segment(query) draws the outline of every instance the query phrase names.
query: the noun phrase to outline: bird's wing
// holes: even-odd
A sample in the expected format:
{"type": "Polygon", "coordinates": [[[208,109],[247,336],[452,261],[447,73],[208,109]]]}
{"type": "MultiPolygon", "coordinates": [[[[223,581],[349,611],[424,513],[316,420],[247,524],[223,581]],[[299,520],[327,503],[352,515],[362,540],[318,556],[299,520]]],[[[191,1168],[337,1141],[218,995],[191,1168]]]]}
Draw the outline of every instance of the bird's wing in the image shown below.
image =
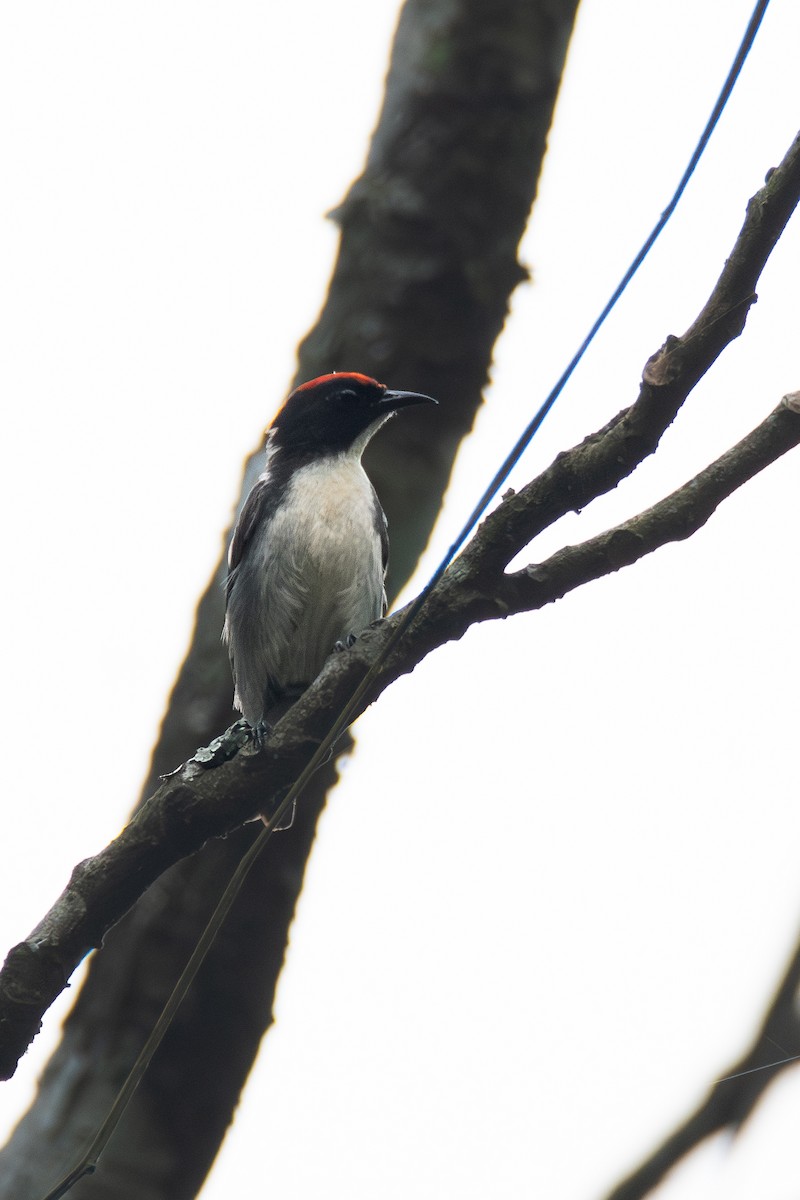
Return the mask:
{"type": "MultiPolygon", "coordinates": [[[[388,521],[374,488],[372,492],[376,522],[380,539],[382,564],[382,577],[384,581],[388,567],[389,550],[388,521]]],[[[381,588],[381,615],[386,616],[388,604],[385,587],[381,588]]]]}
{"type": "Polygon", "coordinates": [[[377,495],[373,487],[372,493],[376,524],[377,526],[381,544],[382,566],[384,577],[388,567],[389,548],[388,522],[377,495]]]}
{"type": "Polygon", "coordinates": [[[240,563],[246,546],[257,526],[269,515],[274,503],[274,489],[270,488],[269,479],[262,478],[257,481],[247,498],[236,523],[228,554],[228,565],[227,594],[229,595],[234,572],[240,563]]]}

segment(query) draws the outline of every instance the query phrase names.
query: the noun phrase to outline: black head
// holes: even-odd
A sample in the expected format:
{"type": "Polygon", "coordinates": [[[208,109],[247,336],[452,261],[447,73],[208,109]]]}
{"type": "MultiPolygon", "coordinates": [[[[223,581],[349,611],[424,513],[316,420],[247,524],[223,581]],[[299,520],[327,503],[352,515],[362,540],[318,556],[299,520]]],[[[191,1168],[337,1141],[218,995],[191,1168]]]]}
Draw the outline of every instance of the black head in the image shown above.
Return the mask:
{"type": "Polygon", "coordinates": [[[386,386],[363,374],[344,372],[321,376],[301,385],[292,392],[274,421],[270,431],[270,442],[274,448],[313,454],[339,453],[349,451],[361,452],[374,432],[399,409],[422,403],[437,403],[432,398],[418,393],[388,390],[386,386]]]}

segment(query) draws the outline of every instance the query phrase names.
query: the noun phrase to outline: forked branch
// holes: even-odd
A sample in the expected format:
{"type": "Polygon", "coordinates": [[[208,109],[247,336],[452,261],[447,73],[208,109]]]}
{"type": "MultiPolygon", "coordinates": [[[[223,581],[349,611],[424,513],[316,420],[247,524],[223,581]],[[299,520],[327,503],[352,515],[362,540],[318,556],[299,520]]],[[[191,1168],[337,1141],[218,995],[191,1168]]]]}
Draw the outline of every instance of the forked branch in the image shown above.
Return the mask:
{"type": "MultiPolygon", "coordinates": [[[[667,542],[691,536],[729,494],[800,441],[800,393],[789,394],[758,428],[687,484],[645,512],[582,544],[563,548],[544,563],[507,575],[506,564],[544,528],[613,488],[653,450],[693,388],[723,350],[742,331],[758,277],[800,197],[800,136],[750,204],[742,231],[703,310],[682,339],[671,337],[647,362],[638,399],[610,423],[558,458],[543,474],[498,506],[442,579],[402,641],[383,664],[362,710],[397,677],[411,671],[434,648],[461,637],[470,624],[542,607],[587,582],[632,563],[667,542]]],[[[116,840],[97,855],[78,865],[61,897],[26,940],[13,947],[0,974],[0,1077],[8,1078],[40,1026],[42,1016],[67,983],[76,966],[157,877],[172,864],[247,821],[297,777],[370,666],[379,657],[402,613],[364,634],[350,651],[330,659],[320,677],[277,727],[264,752],[254,753],[237,725],[166,779],[116,840]]]]}

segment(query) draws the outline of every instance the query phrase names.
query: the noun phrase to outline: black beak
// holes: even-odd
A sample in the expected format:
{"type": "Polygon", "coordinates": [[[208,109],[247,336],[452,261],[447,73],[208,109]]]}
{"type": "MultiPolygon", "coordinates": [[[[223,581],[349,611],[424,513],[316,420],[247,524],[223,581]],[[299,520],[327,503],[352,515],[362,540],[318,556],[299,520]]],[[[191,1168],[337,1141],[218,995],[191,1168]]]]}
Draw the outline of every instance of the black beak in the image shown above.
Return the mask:
{"type": "Polygon", "coordinates": [[[409,406],[427,403],[437,405],[438,401],[427,395],[414,392],[387,390],[378,403],[381,409],[392,411],[409,406]]]}

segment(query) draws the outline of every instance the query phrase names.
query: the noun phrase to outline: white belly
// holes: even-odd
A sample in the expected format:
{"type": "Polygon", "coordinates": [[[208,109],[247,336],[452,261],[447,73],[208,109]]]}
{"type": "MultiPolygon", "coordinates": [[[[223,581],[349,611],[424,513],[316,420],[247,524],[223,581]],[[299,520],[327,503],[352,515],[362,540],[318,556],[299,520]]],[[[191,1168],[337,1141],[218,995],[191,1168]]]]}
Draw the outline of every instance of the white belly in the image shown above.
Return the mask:
{"type": "Polygon", "coordinates": [[[256,533],[239,570],[242,574],[229,601],[229,637],[234,658],[238,703],[249,721],[262,719],[266,687],[285,692],[307,685],[315,678],[337,641],[360,631],[385,612],[381,539],[375,521],[375,493],[358,460],[345,456],[298,469],[291,481],[278,512],[256,533]],[[247,596],[258,596],[257,605],[238,606],[236,593],[247,574],[247,596]]]}

